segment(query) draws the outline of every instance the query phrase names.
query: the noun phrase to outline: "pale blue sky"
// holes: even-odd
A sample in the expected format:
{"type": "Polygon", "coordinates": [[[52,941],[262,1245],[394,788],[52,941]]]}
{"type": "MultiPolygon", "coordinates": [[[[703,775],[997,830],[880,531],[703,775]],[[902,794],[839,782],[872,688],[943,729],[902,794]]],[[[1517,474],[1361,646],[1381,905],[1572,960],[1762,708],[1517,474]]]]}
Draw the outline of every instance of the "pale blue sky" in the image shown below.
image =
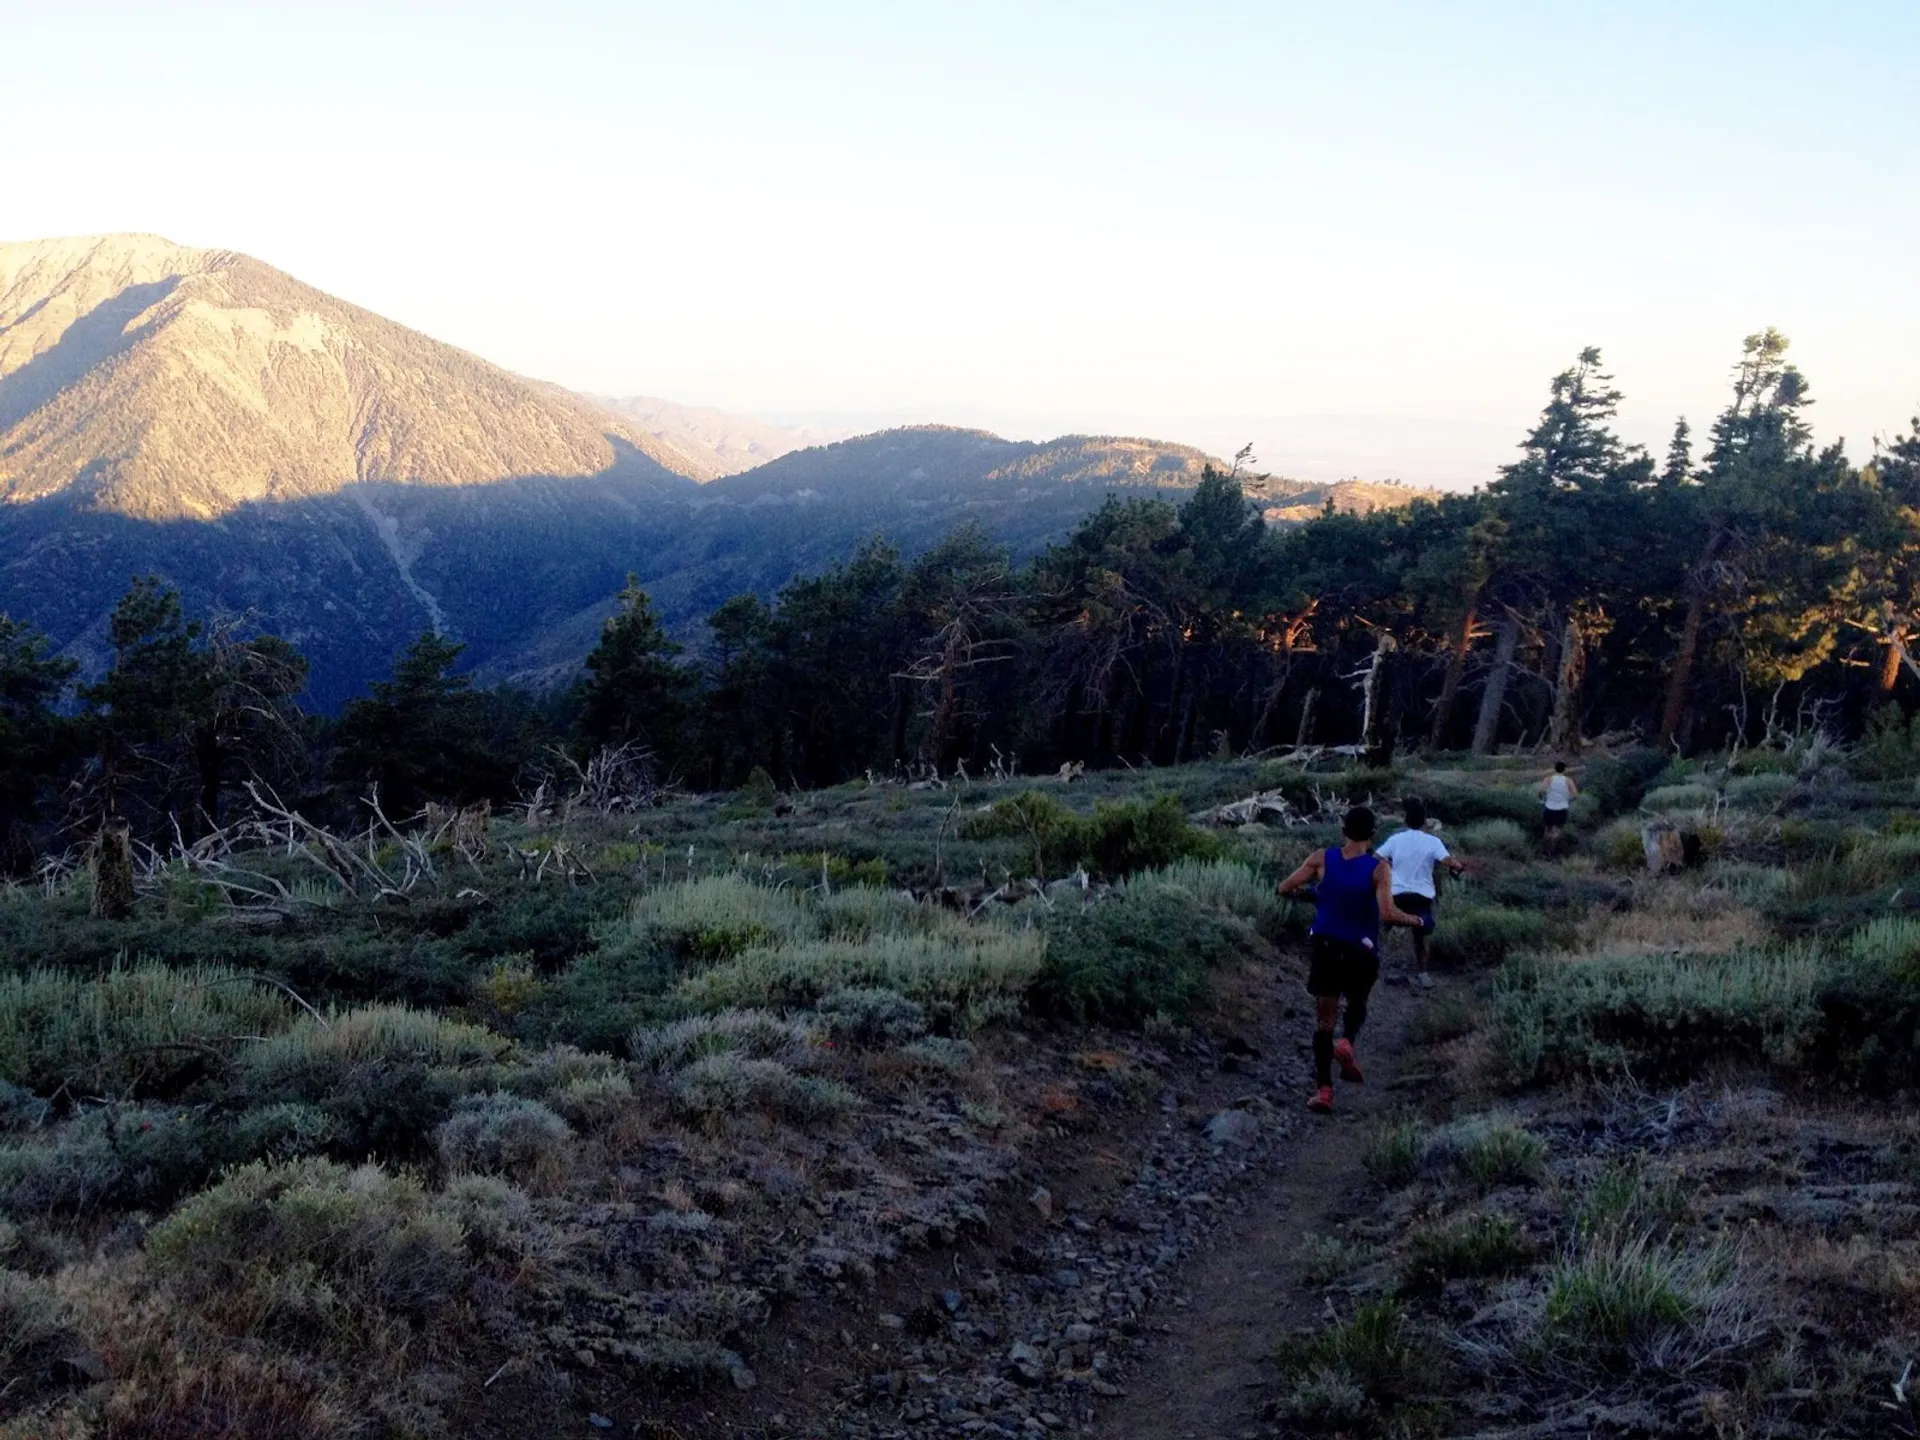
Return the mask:
{"type": "Polygon", "coordinates": [[[589,390],[656,394],[763,414],[949,420],[1025,434],[1119,428],[1230,449],[1248,438],[1277,470],[1460,481],[1484,478],[1539,407],[1547,378],[1585,344],[1600,344],[1628,395],[1625,429],[1657,447],[1682,409],[1703,429],[1744,332],[1777,324],[1813,380],[1821,435],[1845,434],[1856,458],[1920,407],[1920,103],[1912,77],[1920,4],[1847,4],[940,4],[121,4],[0,2],[6,122],[0,133],[0,238],[136,229],[250,252],[310,282],[521,371],[589,390]]]}

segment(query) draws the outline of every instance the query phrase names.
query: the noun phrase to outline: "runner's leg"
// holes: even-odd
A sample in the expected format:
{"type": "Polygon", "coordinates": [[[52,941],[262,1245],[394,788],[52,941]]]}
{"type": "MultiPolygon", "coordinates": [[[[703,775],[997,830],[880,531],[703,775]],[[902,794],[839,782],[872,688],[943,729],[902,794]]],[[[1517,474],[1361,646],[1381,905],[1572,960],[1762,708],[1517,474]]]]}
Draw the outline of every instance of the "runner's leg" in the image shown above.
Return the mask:
{"type": "Polygon", "coordinates": [[[1332,1083],[1333,1056],[1335,1041],[1335,1026],[1340,1004],[1338,995],[1316,997],[1316,1027],[1313,1039],[1313,1050],[1316,1086],[1327,1089],[1332,1083]]]}
{"type": "MultiPolygon", "coordinates": [[[[1425,983],[1419,978],[1426,975],[1429,962],[1426,931],[1415,929],[1410,932],[1412,951],[1415,963],[1416,984],[1425,983]]],[[[1427,896],[1410,893],[1394,895],[1395,904],[1409,913],[1417,915],[1429,915],[1433,913],[1434,902],[1427,896]]]]}
{"type": "Polygon", "coordinates": [[[1350,1044],[1355,1040],[1368,1014],[1368,1000],[1372,989],[1378,978],[1379,964],[1377,956],[1369,955],[1364,966],[1356,964],[1356,973],[1352,976],[1347,994],[1343,1028],[1344,1037],[1350,1044]]]}

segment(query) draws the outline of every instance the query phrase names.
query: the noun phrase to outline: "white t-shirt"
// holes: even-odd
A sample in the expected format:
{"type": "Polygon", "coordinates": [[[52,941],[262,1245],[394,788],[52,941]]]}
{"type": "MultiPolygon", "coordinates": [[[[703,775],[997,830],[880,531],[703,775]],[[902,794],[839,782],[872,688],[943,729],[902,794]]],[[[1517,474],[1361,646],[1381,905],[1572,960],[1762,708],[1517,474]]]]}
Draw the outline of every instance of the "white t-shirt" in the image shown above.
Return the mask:
{"type": "Polygon", "coordinates": [[[1391,891],[1395,894],[1413,894],[1435,899],[1434,867],[1450,858],[1450,852],[1438,836],[1422,830],[1406,829],[1393,834],[1376,847],[1376,854],[1389,860],[1391,870],[1391,891]]]}
{"type": "Polygon", "coordinates": [[[1553,811],[1564,811],[1570,809],[1571,801],[1570,786],[1566,776],[1557,773],[1549,778],[1544,795],[1544,808],[1553,811]]]}

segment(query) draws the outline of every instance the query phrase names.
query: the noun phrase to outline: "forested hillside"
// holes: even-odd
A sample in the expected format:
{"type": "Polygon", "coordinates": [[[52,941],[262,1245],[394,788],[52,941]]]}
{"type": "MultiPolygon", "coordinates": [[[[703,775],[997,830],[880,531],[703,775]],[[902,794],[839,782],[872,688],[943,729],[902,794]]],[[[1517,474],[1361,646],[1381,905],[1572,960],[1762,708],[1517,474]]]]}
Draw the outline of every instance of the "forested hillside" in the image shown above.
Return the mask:
{"type": "Polygon", "coordinates": [[[53,796],[67,785],[194,826],[213,823],[242,779],[264,773],[290,792],[352,801],[377,779],[394,804],[510,797],[565,757],[621,746],[657,779],[700,788],[738,786],[759,770],[779,784],[820,785],[863,773],[1166,764],[1290,744],[1357,744],[1378,761],[1409,742],[1484,752],[1514,742],[1573,751],[1585,736],[1628,731],[1660,745],[1752,744],[1785,731],[1895,726],[1910,672],[1920,534],[1920,435],[1900,436],[1861,467],[1812,441],[1809,386],[1771,330],[1744,343],[1728,403],[1695,447],[1684,420],[1662,458],[1623,444],[1610,425],[1620,396],[1591,349],[1559,376],[1520,456],[1484,491],[1273,529],[1236,474],[1209,469],[1186,499],[1114,498],[1027,563],[977,525],[962,525],[912,560],[878,539],[764,600],[743,592],[711,611],[702,644],[689,653],[671,640],[646,589],[629,583],[572,690],[545,699],[473,686],[456,640],[425,634],[372,693],[326,724],[298,713],[306,661],[285,641],[191,618],[164,584],[139,585],[114,615],[107,676],[80,689],[30,626],[7,622],[5,792],[16,851],[54,822],[53,796]]]}

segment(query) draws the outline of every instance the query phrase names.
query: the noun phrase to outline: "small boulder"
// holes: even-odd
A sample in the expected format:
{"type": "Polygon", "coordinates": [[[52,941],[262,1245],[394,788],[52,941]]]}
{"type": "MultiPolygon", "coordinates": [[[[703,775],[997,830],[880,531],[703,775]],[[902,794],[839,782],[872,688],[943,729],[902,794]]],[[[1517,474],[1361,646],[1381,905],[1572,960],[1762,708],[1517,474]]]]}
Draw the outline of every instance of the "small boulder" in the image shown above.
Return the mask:
{"type": "Polygon", "coordinates": [[[1007,1356],[1009,1369],[1016,1379],[1028,1384],[1038,1384],[1045,1378],[1045,1363],[1041,1355],[1033,1346],[1023,1342],[1016,1342],[1009,1349],[1007,1356]]]}
{"type": "Polygon", "coordinates": [[[1217,1148],[1231,1147],[1245,1148],[1253,1144],[1259,1134],[1262,1122],[1258,1115],[1243,1109],[1229,1109],[1212,1116],[1204,1129],[1208,1141],[1217,1148]]]}

